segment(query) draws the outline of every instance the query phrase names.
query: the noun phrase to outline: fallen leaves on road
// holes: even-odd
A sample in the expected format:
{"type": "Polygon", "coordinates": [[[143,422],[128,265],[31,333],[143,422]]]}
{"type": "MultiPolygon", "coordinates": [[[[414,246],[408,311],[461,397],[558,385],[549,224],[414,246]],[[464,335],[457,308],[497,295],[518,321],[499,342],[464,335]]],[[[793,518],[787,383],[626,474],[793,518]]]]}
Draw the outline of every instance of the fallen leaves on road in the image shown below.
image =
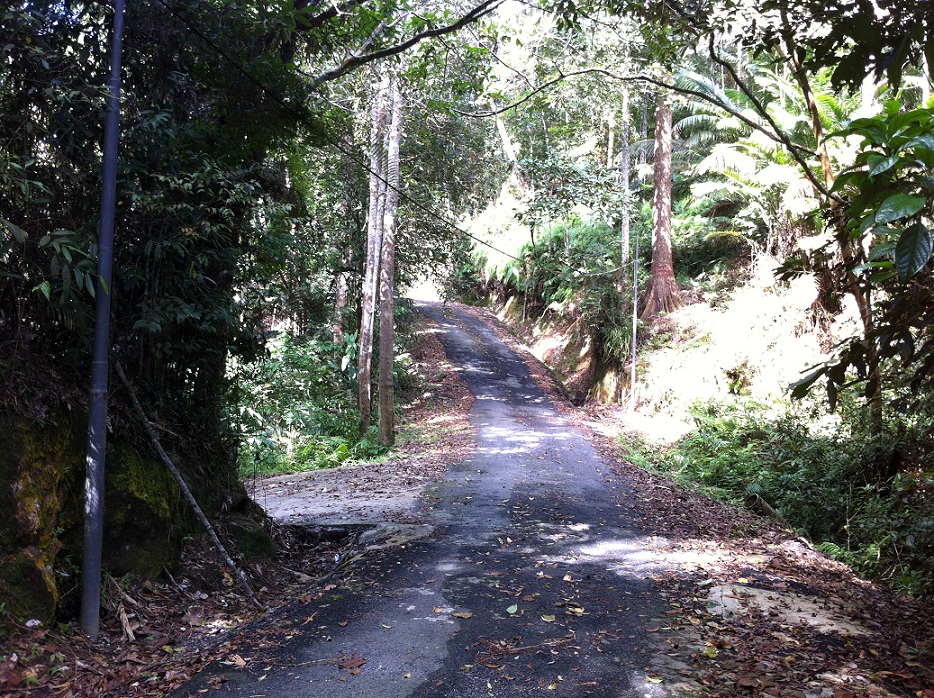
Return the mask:
{"type": "Polygon", "coordinates": [[[802,539],[751,513],[684,491],[671,481],[623,461],[614,443],[595,436],[594,441],[627,484],[621,494],[622,503],[638,512],[642,525],[657,536],[656,554],[681,561],[678,571],[654,577],[670,608],[659,625],[646,631],[665,639],[659,646],[659,663],[667,672],[667,681],[690,679],[703,696],[729,697],[738,696],[832,698],[898,696],[929,697],[934,691],[934,625],[927,620],[934,616],[931,606],[858,578],[848,568],[821,555],[802,539]],[[712,590],[721,590],[722,600],[715,600],[712,590]]]}
{"type": "MultiPolygon", "coordinates": [[[[88,698],[129,698],[162,694],[183,683],[212,661],[227,662],[231,671],[249,670],[252,655],[243,656],[241,645],[270,650],[303,632],[315,632],[314,614],[296,627],[265,628],[244,633],[245,625],[258,614],[238,588],[225,583],[226,570],[211,546],[195,539],[186,549],[179,569],[157,581],[130,578],[106,581],[107,601],[98,641],[90,641],[68,622],[53,629],[23,625],[0,644],[0,694],[7,698],[88,698]]],[[[418,484],[441,476],[449,464],[464,459],[473,447],[467,414],[474,399],[451,368],[435,334],[423,329],[412,353],[413,365],[420,378],[402,398],[404,405],[399,418],[402,430],[395,459],[372,466],[330,470],[320,487],[337,491],[384,492],[391,486],[418,484]]],[[[279,558],[242,565],[263,604],[271,609],[288,603],[313,601],[342,582],[341,575],[353,573],[343,561],[355,559],[356,538],[311,527],[282,526],[273,528],[279,551],[279,558]]],[[[367,660],[345,656],[338,661],[347,673],[359,673],[367,660]]],[[[207,680],[215,689],[229,681],[222,673],[207,680]]],[[[61,616],[78,613],[72,596],[61,616]]],[[[231,552],[236,547],[220,526],[225,544],[231,552]]]]}

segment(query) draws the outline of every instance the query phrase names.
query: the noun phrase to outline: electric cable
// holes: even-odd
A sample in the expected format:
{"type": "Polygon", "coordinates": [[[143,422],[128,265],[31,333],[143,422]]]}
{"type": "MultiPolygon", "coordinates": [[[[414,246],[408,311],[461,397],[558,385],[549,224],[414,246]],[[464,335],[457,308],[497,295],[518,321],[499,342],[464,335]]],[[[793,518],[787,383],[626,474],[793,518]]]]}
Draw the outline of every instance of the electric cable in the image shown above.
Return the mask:
{"type": "MultiPolygon", "coordinates": [[[[302,114],[272,89],[268,87],[195,26],[192,22],[172,7],[164,0],[158,0],[159,4],[183,24],[188,30],[199,38],[240,73],[283,109],[308,127],[308,115],[302,114]]],[[[376,177],[384,184],[398,193],[401,198],[453,230],[485,246],[498,253],[516,261],[521,261],[519,258],[498,248],[465,230],[419,200],[397,187],[393,187],[383,175],[374,171],[354,154],[337,142],[327,144],[348,157],[352,162],[370,175],[376,177]]]]}

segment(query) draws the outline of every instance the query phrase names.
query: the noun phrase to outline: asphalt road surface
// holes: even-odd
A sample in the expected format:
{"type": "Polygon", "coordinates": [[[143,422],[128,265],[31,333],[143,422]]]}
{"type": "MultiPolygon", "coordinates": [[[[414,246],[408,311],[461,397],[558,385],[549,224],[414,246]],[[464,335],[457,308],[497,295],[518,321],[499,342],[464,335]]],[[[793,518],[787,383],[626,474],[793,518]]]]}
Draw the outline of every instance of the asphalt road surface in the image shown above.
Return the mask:
{"type": "Polygon", "coordinates": [[[664,606],[654,593],[652,577],[660,564],[624,497],[630,486],[616,477],[585,438],[573,428],[531,378],[522,360],[481,321],[456,309],[428,303],[421,309],[437,323],[440,339],[476,399],[469,417],[477,430],[478,449],[471,458],[453,467],[425,501],[436,529],[429,538],[390,550],[366,562],[354,588],[331,590],[325,597],[285,609],[256,627],[257,638],[274,636],[279,647],[273,660],[249,661],[245,667],[214,664],[175,692],[175,696],[229,695],[256,697],[399,698],[549,696],[625,698],[667,695],[652,668],[661,650],[649,630],[657,626],[664,606]]]}

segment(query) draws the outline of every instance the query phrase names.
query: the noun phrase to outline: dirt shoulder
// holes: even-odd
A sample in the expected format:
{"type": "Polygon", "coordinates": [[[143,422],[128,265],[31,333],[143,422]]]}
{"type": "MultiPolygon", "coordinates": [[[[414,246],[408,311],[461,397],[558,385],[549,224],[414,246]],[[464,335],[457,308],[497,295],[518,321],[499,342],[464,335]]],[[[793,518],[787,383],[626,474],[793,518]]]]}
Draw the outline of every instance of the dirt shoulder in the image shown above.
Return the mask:
{"type": "MultiPolygon", "coordinates": [[[[446,357],[432,325],[421,322],[411,357],[416,379],[400,399],[398,446],[390,457],[375,463],[352,464],[331,470],[251,480],[244,485],[257,503],[267,507],[276,524],[270,527],[279,552],[274,558],[248,560],[238,553],[230,522],[215,522],[227,548],[237,560],[267,611],[256,610],[234,582],[213,547],[199,537],[187,543],[180,566],[157,580],[106,578],[100,637],[94,642],[80,634],[76,619],[51,628],[22,626],[13,637],[0,642],[0,692],[3,696],[120,697],[165,695],[211,661],[221,660],[237,670],[245,661],[235,648],[255,620],[289,603],[308,601],[344,583],[363,547],[358,540],[362,528],[376,528],[382,522],[410,525],[420,522],[419,495],[424,487],[442,476],[449,465],[467,458],[475,446],[467,415],[474,399],[446,357]]],[[[260,645],[278,642],[275,636],[257,638],[260,645]]]]}
{"type": "Polygon", "coordinates": [[[723,696],[789,696],[812,698],[849,698],[855,696],[934,696],[934,607],[857,577],[849,568],[826,557],[794,533],[748,511],[689,492],[674,481],[630,463],[619,435],[629,429],[630,415],[620,406],[572,407],[548,368],[489,310],[473,307],[468,312],[490,324],[508,345],[520,351],[531,372],[563,412],[585,431],[616,473],[632,483],[629,500],[656,538],[650,556],[679,561],[678,573],[659,574],[655,579],[669,606],[663,621],[652,629],[667,658],[658,662],[659,675],[686,695],[723,696]]]}
{"type": "Polygon", "coordinates": [[[934,698],[934,607],[857,577],[849,568],[824,556],[792,532],[747,511],[683,490],[677,483],[629,463],[618,440],[592,434],[592,440],[618,473],[634,482],[634,504],[658,537],[660,554],[683,561],[678,573],[659,576],[656,580],[670,607],[666,621],[657,628],[658,639],[678,655],[675,668],[692,676],[701,696],[799,696],[809,698],[853,698],[857,696],[910,696],[934,698]]]}

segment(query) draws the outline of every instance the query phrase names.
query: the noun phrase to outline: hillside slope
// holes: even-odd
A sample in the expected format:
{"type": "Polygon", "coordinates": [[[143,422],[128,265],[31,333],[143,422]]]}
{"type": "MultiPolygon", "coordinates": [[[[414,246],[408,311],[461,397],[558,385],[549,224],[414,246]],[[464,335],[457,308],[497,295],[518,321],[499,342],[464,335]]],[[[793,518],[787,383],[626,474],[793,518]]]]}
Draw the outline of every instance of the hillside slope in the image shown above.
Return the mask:
{"type": "MultiPolygon", "coordinates": [[[[671,442],[684,435],[693,425],[689,409],[696,403],[754,400],[766,405],[788,401],[787,386],[800,378],[803,370],[827,358],[826,352],[839,340],[857,331],[855,308],[847,308],[844,313],[820,328],[813,320],[812,306],[818,293],[813,278],[803,277],[788,283],[775,280],[775,260],[764,256],[753,262],[743,276],[746,280],[728,292],[708,295],[687,291],[684,296],[695,300],[669,315],[659,318],[651,327],[641,326],[636,377],[636,401],[632,405],[628,371],[624,379],[623,406],[600,411],[609,419],[612,413],[629,428],[656,442],[671,442]]],[[[570,394],[580,396],[588,390],[593,368],[592,351],[575,305],[551,309],[534,322],[521,323],[516,309],[522,302],[511,299],[495,308],[499,318],[511,326],[539,359],[551,367],[568,386],[570,394]]]]}

